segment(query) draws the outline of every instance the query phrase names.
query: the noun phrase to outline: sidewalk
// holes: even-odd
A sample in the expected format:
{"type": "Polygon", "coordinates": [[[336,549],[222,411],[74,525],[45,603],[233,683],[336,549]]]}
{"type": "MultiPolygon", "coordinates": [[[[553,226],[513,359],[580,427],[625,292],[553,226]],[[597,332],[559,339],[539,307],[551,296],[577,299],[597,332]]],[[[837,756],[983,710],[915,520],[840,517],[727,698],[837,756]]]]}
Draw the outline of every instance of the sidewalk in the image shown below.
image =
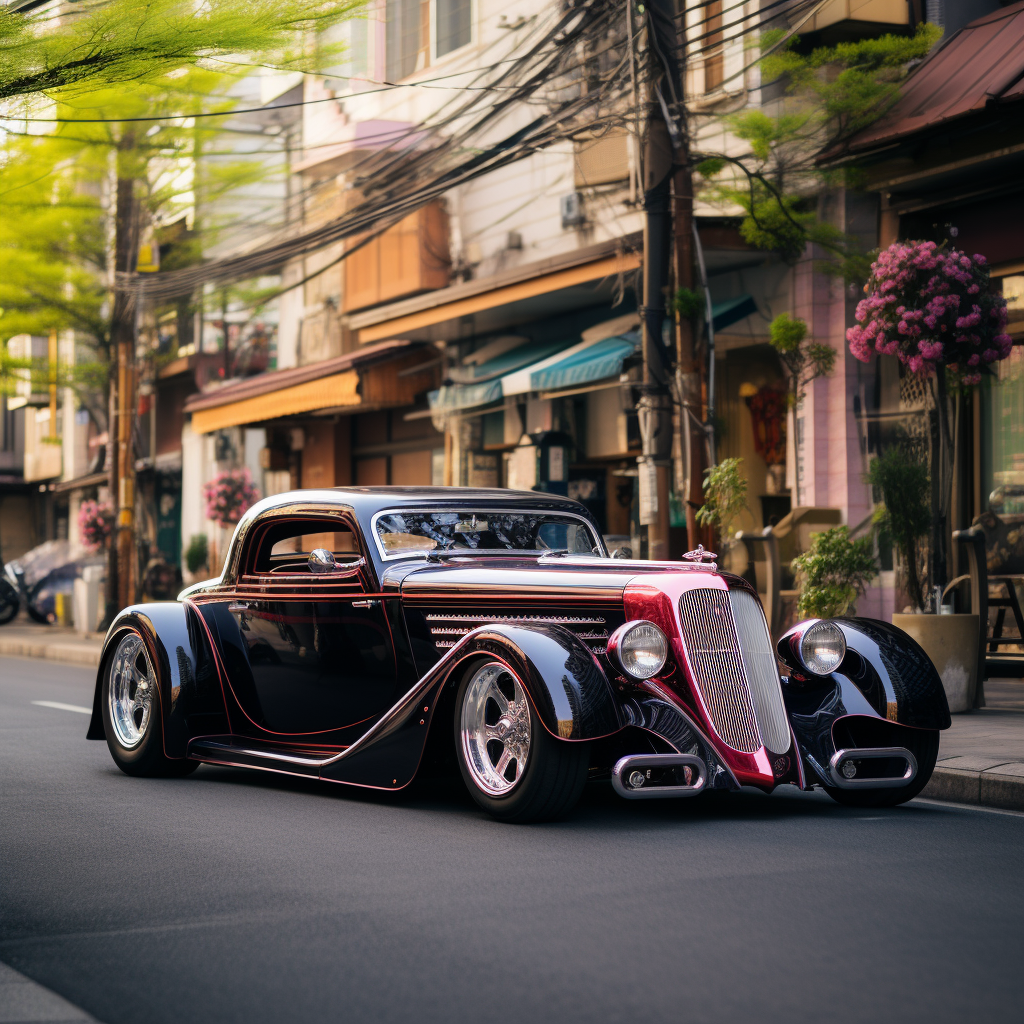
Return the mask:
{"type": "Polygon", "coordinates": [[[0,627],[0,656],[10,656],[39,658],[90,667],[98,667],[104,634],[96,633],[83,636],[71,628],[36,624],[22,614],[11,623],[0,627]]]}
{"type": "MultiPolygon", "coordinates": [[[[989,679],[985,684],[987,707],[981,710],[953,716],[952,727],[941,734],[939,760],[932,778],[921,795],[927,798],[1024,811],[1024,679],[989,679]]],[[[89,667],[98,667],[103,638],[100,633],[82,637],[72,629],[38,625],[21,616],[13,623],[0,627],[0,655],[41,658],[89,667]]]]}
{"type": "Polygon", "coordinates": [[[952,716],[952,727],[941,735],[939,760],[932,778],[921,795],[928,798],[1024,811],[1024,679],[990,679],[985,682],[986,707],[977,711],[952,716]]]}

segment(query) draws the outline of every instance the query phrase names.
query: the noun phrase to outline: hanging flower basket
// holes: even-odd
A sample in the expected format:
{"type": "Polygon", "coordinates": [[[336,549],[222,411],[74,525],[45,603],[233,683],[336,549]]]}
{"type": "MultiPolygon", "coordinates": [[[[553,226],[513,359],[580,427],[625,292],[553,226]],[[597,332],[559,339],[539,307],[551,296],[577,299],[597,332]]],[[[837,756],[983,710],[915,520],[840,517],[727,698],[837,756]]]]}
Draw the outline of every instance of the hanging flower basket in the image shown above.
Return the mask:
{"type": "Polygon", "coordinates": [[[852,355],[867,363],[876,353],[895,355],[911,372],[931,376],[939,366],[948,369],[960,383],[970,386],[980,382],[982,372],[995,362],[1009,356],[1013,341],[1005,332],[1007,317],[1005,301],[992,286],[986,260],[982,255],[969,256],[957,249],[942,250],[933,242],[895,243],[879,254],[872,267],[866,290],[869,295],[858,304],[855,315],[858,324],[846,332],[852,355]]]}
{"type": "Polygon", "coordinates": [[[206,518],[222,526],[232,526],[237,523],[246,510],[260,499],[259,491],[253,483],[248,468],[237,470],[230,470],[220,473],[203,488],[206,502],[206,518]]]}
{"type": "Polygon", "coordinates": [[[107,543],[112,531],[114,515],[111,505],[90,500],[82,501],[78,515],[78,526],[80,539],[85,546],[92,550],[98,550],[104,547],[107,543]]]}

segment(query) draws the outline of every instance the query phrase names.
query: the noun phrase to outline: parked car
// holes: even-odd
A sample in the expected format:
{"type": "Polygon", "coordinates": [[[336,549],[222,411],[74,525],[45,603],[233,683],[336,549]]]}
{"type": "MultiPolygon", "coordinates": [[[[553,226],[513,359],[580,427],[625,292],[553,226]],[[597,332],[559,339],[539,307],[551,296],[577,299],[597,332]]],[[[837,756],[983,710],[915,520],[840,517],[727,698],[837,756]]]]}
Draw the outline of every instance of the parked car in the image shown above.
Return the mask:
{"type": "Polygon", "coordinates": [[[202,763],[251,767],[381,790],[401,790],[420,773],[457,767],[475,801],[497,818],[516,821],[556,818],[574,806],[588,777],[604,778],[626,799],[689,797],[711,790],[823,786],[837,801],[863,806],[895,805],[918,794],[931,774],[949,714],[940,680],[923,650],[892,625],[869,619],[806,620],[773,646],[758,596],[744,580],[721,571],[700,547],[675,564],[609,558],[596,524],[582,505],[554,495],[493,490],[381,487],[296,491],[261,500],[247,512],[235,530],[221,576],[185,589],[177,601],[128,607],[112,623],[103,650],[88,737],[106,740],[115,762],[128,775],[186,775],[202,763]]]}

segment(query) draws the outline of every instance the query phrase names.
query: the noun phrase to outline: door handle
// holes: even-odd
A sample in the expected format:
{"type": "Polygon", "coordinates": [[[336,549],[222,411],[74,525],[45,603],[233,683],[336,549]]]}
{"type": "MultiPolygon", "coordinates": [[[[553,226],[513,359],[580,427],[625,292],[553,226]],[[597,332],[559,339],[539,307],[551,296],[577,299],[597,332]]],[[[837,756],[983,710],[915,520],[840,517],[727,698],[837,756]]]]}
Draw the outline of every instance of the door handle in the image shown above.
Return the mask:
{"type": "Polygon", "coordinates": [[[352,606],[355,608],[373,608],[380,605],[380,601],[373,599],[365,599],[363,600],[356,600],[352,601],[352,606]]]}

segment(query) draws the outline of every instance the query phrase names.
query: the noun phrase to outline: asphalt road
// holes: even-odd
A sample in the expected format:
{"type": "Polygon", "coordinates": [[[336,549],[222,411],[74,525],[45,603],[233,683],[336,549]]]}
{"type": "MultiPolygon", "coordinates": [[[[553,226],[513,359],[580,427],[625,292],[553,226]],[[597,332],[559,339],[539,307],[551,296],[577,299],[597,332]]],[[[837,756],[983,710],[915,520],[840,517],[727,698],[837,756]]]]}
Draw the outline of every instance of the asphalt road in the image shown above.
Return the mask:
{"type": "Polygon", "coordinates": [[[482,815],[457,784],[435,783],[408,794],[376,796],[262,773],[203,766],[188,780],[133,780],[117,771],[103,743],[85,741],[86,714],[30,703],[91,704],[91,671],[50,663],[0,658],[0,959],[109,1024],[351,1022],[645,1022],[897,1022],[1020,1021],[1024,995],[1024,817],[919,801],[892,811],[843,810],[822,794],[744,793],[686,801],[626,804],[605,786],[593,785],[570,821],[542,826],[503,826],[482,815]]]}

